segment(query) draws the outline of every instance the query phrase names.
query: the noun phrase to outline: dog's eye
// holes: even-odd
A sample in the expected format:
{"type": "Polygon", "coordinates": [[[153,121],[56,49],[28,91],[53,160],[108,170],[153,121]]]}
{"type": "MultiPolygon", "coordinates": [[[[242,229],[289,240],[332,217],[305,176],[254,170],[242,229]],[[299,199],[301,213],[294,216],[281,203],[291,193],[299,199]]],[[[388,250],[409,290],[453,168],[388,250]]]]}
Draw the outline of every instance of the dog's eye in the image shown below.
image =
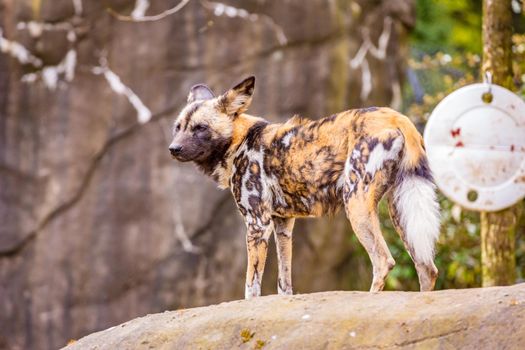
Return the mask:
{"type": "Polygon", "coordinates": [[[194,132],[201,132],[207,130],[207,125],[203,124],[198,124],[194,126],[193,129],[194,132]]]}
{"type": "Polygon", "coordinates": [[[175,131],[177,132],[180,131],[181,126],[179,125],[181,124],[177,124],[175,127],[175,131]]]}

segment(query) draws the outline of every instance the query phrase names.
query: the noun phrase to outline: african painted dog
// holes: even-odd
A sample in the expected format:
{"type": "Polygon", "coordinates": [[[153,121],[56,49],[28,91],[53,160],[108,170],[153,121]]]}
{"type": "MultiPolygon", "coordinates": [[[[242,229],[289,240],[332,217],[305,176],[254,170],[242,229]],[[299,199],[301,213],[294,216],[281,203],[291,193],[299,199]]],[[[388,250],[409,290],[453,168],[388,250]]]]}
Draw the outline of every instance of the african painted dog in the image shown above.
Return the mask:
{"type": "Polygon", "coordinates": [[[296,217],[316,217],[333,213],[343,206],[358,238],[368,253],[373,266],[373,281],[370,291],[382,291],[388,272],[396,265],[380,230],[377,207],[379,200],[386,194],[392,221],[415,264],[422,292],[433,289],[438,272],[433,262],[435,242],[439,234],[440,221],[438,204],[421,137],[408,118],[388,108],[373,108],[350,110],[315,121],[295,117],[279,125],[245,113],[251,103],[255,81],[255,77],[250,77],[217,98],[206,85],[197,85],[191,88],[186,105],[181,111],[174,124],[174,138],[169,148],[172,156],[180,161],[193,161],[217,182],[220,188],[229,188],[246,223],[248,262],[246,276],[245,295],[247,299],[260,295],[269,237],[274,233],[278,259],[278,294],[292,294],[291,268],[292,246],[292,231],[296,217]]]}

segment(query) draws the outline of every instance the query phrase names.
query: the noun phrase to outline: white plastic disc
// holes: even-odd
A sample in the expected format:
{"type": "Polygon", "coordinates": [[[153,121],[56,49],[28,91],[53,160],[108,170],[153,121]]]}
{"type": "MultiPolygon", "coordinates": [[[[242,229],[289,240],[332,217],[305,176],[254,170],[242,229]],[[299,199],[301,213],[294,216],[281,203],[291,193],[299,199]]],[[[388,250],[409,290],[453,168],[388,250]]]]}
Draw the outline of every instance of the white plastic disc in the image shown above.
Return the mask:
{"type": "Polygon", "coordinates": [[[497,211],[513,205],[525,196],[525,102],[514,93],[498,85],[491,85],[492,102],[484,103],[481,96],[488,91],[488,84],[473,84],[457,90],[443,99],[433,111],[425,128],[424,139],[430,166],[437,185],[446,196],[463,207],[469,209],[481,211],[497,211]]]}

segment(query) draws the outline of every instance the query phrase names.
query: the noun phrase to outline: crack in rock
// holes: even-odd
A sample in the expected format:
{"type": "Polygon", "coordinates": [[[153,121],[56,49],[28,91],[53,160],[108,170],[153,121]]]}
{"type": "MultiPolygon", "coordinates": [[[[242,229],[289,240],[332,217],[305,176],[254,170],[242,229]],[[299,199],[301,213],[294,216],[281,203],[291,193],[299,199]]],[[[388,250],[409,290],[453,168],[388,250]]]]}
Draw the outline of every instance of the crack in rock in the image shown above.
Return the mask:
{"type": "MultiPolygon", "coordinates": [[[[33,241],[44,228],[54,220],[65,213],[81,200],[83,196],[90,184],[99,164],[104,157],[114,146],[127,137],[135,133],[144,124],[136,123],[121,131],[106,141],[99,152],[97,152],[83,178],[77,191],[67,200],[63,202],[53,209],[37,224],[35,229],[24,235],[22,239],[11,247],[0,251],[0,257],[11,257],[19,253],[33,241]]],[[[152,115],[150,122],[161,119],[177,110],[177,106],[172,106],[162,111],[152,115]]]]}

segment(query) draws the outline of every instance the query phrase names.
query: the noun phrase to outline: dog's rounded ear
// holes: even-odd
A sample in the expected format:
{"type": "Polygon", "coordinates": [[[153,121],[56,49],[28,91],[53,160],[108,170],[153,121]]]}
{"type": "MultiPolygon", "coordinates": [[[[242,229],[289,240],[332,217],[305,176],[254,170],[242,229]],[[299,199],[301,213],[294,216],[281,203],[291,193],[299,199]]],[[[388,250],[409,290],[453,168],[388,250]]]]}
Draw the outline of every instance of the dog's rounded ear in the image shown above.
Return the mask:
{"type": "Polygon", "coordinates": [[[234,87],[226,92],[221,98],[221,102],[224,108],[226,114],[235,117],[240,114],[246,111],[251,103],[254,90],[255,82],[255,76],[250,76],[234,87]]]}
{"type": "Polygon", "coordinates": [[[195,85],[191,88],[187,98],[187,102],[190,103],[199,100],[204,100],[213,99],[215,96],[209,87],[204,84],[199,84],[195,85]]]}

